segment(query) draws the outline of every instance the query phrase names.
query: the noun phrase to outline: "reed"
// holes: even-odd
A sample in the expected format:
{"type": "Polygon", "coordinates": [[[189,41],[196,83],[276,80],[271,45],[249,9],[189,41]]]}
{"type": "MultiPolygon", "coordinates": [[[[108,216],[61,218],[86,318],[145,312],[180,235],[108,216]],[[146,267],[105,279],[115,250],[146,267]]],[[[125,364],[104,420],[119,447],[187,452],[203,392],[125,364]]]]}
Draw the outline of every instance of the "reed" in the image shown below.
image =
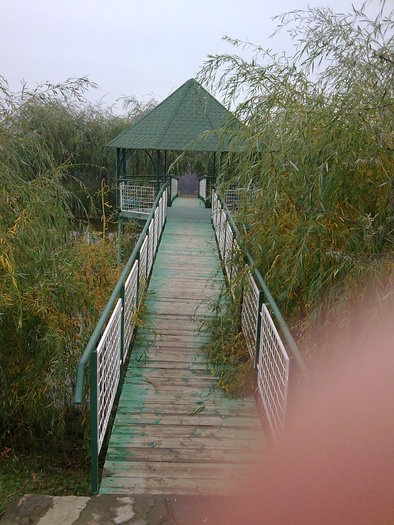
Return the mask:
{"type": "Polygon", "coordinates": [[[376,318],[381,310],[392,307],[393,295],[393,160],[393,20],[383,1],[377,18],[368,18],[365,5],[346,15],[335,14],[328,8],[311,8],[305,11],[296,11],[277,17],[278,31],[288,31],[294,40],[294,54],[284,55],[227,37],[227,41],[240,52],[209,56],[198,77],[211,89],[220,93],[227,105],[236,107],[235,114],[246,125],[241,127],[229,125],[225,131],[232,134],[234,144],[242,144],[244,151],[226,156],[226,169],[220,183],[223,187],[232,184],[245,189],[236,219],[243,230],[248,246],[282,311],[293,327],[305,352],[321,351],[324,347],[324,334],[336,329],[339,333],[350,321],[351,305],[370,302],[380,306],[370,311],[370,319],[376,318]],[[318,345],[312,346],[303,336],[316,325],[323,329],[318,345]]]}
{"type": "MultiPolygon", "coordinates": [[[[45,84],[29,92],[26,87],[17,95],[11,93],[3,79],[0,85],[2,96],[0,102],[0,324],[0,439],[2,446],[27,448],[51,442],[51,448],[82,445],[86,420],[85,410],[76,412],[73,407],[73,392],[76,363],[118,278],[116,236],[109,237],[103,228],[101,243],[88,243],[84,237],[73,235],[76,202],[83,211],[84,206],[70,189],[70,180],[78,181],[81,191],[87,191],[81,178],[77,180],[76,161],[84,163],[93,173],[97,164],[103,169],[111,169],[104,161],[106,134],[113,130],[113,122],[103,131],[96,133],[106,115],[93,120],[92,113],[85,122],[77,108],[87,103],[82,99],[89,84],[84,78],[56,86],[45,84]],[[85,142],[87,151],[82,151],[85,142]]],[[[98,214],[109,218],[107,188],[96,185],[98,214]]]]}

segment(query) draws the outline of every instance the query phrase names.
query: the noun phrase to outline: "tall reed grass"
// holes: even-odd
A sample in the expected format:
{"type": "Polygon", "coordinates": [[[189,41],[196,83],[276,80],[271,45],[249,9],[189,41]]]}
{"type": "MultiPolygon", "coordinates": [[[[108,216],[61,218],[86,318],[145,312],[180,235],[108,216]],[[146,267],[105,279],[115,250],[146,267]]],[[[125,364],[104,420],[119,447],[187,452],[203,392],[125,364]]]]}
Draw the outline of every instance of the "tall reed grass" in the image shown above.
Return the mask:
{"type": "MultiPolygon", "coordinates": [[[[111,155],[105,150],[105,143],[128,122],[87,104],[83,96],[90,83],[85,79],[71,80],[61,85],[44,84],[29,92],[26,87],[18,94],[11,93],[3,78],[0,84],[0,326],[0,442],[6,446],[29,447],[51,442],[51,448],[78,439],[81,446],[86,413],[74,411],[72,398],[76,366],[81,353],[118,278],[116,237],[107,237],[104,230],[99,243],[87,243],[83,236],[74,237],[71,231],[75,226],[75,211],[77,206],[86,213],[85,207],[71,189],[77,184],[81,192],[90,193],[84,184],[90,175],[94,183],[94,193],[99,193],[101,176],[113,171],[111,155]]],[[[103,186],[94,206],[100,216],[108,213],[107,188],[103,186]]]]}
{"type": "MultiPolygon", "coordinates": [[[[232,134],[234,144],[243,144],[243,152],[227,155],[225,175],[220,182],[225,187],[231,183],[245,190],[237,218],[252,254],[282,311],[297,333],[304,350],[321,350],[324,346],[324,330],[339,331],[349,323],[351,305],[375,298],[382,309],[392,307],[393,293],[393,75],[394,54],[392,14],[387,14],[387,7],[382,1],[380,13],[374,18],[368,17],[366,4],[348,14],[336,14],[327,8],[311,8],[305,11],[296,11],[277,17],[278,31],[289,31],[295,46],[293,55],[279,54],[250,43],[228,38],[228,43],[241,52],[209,56],[200,73],[200,79],[210,88],[219,92],[228,106],[236,106],[235,115],[246,125],[241,127],[229,125],[226,131],[232,134]],[[318,345],[308,345],[301,337],[307,329],[318,325],[324,329],[318,345]],[[248,56],[243,58],[242,49],[248,56]]],[[[378,314],[374,308],[371,319],[378,314]]]]}

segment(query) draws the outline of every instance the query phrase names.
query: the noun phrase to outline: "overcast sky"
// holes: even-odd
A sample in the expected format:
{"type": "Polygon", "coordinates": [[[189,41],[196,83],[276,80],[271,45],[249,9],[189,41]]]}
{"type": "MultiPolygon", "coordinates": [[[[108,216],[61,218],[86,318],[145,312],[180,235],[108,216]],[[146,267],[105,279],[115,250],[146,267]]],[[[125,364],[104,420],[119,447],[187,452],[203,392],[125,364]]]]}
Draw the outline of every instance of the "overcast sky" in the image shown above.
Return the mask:
{"type": "MultiPolygon", "coordinates": [[[[231,47],[221,39],[226,34],[235,38],[245,39],[277,50],[290,48],[290,40],[284,33],[274,39],[268,38],[276,28],[272,16],[294,9],[320,5],[329,6],[340,12],[350,11],[352,2],[347,0],[259,0],[31,0],[0,0],[0,73],[9,81],[11,88],[15,90],[23,78],[31,86],[43,81],[61,82],[70,77],[87,76],[100,86],[88,96],[92,100],[104,99],[105,104],[110,104],[123,95],[134,95],[141,101],[153,94],[160,101],[188,79],[196,75],[208,54],[231,51],[231,47]]],[[[372,5],[377,5],[379,0],[371,0],[372,5]]],[[[355,5],[360,5],[360,0],[354,0],[355,5]]]]}

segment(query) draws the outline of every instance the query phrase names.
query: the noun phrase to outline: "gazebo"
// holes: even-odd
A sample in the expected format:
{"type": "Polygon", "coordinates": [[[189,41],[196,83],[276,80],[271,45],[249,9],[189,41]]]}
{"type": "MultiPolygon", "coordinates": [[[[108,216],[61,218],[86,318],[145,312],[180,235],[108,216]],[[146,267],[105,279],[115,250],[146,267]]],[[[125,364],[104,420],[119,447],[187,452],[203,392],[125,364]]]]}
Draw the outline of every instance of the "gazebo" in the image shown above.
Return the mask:
{"type": "MultiPolygon", "coordinates": [[[[121,217],[138,217],[143,218],[148,215],[162,184],[169,179],[168,170],[167,153],[171,151],[180,153],[185,151],[200,152],[210,155],[212,162],[212,174],[208,177],[210,181],[216,180],[217,153],[220,152],[219,164],[223,153],[230,151],[230,140],[222,131],[229,121],[238,123],[234,116],[218,101],[194,79],[190,79],[141,119],[110,142],[107,146],[116,148],[116,203],[121,217]],[[144,150],[154,164],[155,178],[150,180],[146,175],[128,173],[126,158],[136,150],[144,150]]],[[[171,204],[171,196],[169,191],[169,204],[171,204]]]]}

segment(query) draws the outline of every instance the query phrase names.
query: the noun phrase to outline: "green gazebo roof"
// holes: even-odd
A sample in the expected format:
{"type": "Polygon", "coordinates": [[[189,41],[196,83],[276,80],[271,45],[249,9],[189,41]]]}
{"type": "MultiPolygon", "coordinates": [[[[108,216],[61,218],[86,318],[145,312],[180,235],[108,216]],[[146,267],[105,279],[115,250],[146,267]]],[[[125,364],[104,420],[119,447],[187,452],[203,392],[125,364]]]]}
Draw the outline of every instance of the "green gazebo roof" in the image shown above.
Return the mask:
{"type": "Polygon", "coordinates": [[[138,149],[208,151],[229,151],[229,144],[225,137],[219,136],[221,128],[230,120],[236,118],[194,79],[190,79],[181,86],[162,102],[133,125],[110,142],[107,146],[129,149],[138,149]],[[203,133],[210,131],[214,133],[203,133]]]}

